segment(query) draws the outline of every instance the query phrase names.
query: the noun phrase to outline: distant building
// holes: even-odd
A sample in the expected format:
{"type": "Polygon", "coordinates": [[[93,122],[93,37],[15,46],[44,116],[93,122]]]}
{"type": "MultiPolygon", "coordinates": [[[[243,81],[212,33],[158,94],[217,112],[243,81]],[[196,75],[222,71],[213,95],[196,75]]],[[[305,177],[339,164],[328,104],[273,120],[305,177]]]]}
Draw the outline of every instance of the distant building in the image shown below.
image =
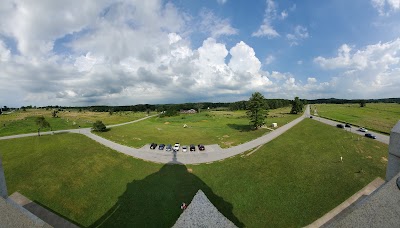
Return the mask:
{"type": "Polygon", "coordinates": [[[183,114],[194,114],[198,112],[194,109],[189,109],[191,110],[180,110],[180,113],[183,114]]]}

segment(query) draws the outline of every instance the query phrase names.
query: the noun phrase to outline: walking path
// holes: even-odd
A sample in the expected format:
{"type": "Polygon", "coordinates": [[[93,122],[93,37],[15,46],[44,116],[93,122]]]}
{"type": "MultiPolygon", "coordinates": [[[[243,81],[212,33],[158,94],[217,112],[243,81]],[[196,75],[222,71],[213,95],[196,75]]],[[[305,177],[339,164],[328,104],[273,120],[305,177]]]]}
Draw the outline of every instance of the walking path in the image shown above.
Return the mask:
{"type": "Polygon", "coordinates": [[[160,163],[196,164],[213,162],[231,157],[266,143],[277,137],[301,121],[309,115],[309,109],[306,109],[306,111],[302,116],[287,124],[265,135],[251,141],[229,148],[223,149],[218,146],[220,145],[206,145],[206,151],[198,152],[200,151],[183,153],[181,152],[174,153],[170,152],[149,149],[147,145],[139,149],[133,148],[116,143],[101,137],[92,133],[88,130],[81,131],[81,133],[94,140],[108,147],[131,156],[145,160],[160,163]]]}
{"type": "MultiPolygon", "coordinates": [[[[225,159],[242,153],[269,142],[285,132],[300,122],[305,118],[309,118],[310,114],[310,109],[308,104],[303,115],[289,123],[254,140],[230,148],[222,149],[218,144],[210,145],[206,145],[206,150],[201,152],[198,151],[194,152],[176,152],[178,153],[167,152],[163,150],[151,150],[148,145],[138,149],[122,145],[111,141],[92,133],[90,128],[54,131],[55,132],[43,132],[42,135],[46,135],[56,133],[62,133],[66,132],[73,133],[80,133],[112,149],[131,156],[148,161],[165,164],[166,163],[193,164],[208,163],[225,159]]],[[[0,140],[32,136],[36,136],[38,133],[29,133],[31,134],[26,134],[10,136],[0,137],[0,140]]],[[[318,117],[313,117],[313,119],[336,127],[337,122],[318,117]]],[[[387,144],[389,144],[389,137],[381,134],[377,134],[377,140],[387,144]]],[[[153,117],[154,115],[126,123],[107,126],[112,127],[120,126],[137,122],[153,117]]],[[[344,129],[357,134],[364,135],[354,129],[352,129],[344,129]]]]}

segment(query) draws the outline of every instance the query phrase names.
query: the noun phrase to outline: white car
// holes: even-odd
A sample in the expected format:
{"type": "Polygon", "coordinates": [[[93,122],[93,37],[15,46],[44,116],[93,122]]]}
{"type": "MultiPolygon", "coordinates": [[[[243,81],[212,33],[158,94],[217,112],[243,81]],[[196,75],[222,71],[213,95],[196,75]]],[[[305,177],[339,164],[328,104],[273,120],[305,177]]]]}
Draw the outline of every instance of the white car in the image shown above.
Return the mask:
{"type": "Polygon", "coordinates": [[[174,147],[173,148],[174,151],[179,151],[180,145],[179,143],[175,143],[174,147]]]}
{"type": "Polygon", "coordinates": [[[358,129],[360,130],[359,131],[363,132],[367,132],[368,130],[362,127],[358,129]]]}
{"type": "Polygon", "coordinates": [[[182,146],[182,152],[187,152],[187,146],[182,146]]]}

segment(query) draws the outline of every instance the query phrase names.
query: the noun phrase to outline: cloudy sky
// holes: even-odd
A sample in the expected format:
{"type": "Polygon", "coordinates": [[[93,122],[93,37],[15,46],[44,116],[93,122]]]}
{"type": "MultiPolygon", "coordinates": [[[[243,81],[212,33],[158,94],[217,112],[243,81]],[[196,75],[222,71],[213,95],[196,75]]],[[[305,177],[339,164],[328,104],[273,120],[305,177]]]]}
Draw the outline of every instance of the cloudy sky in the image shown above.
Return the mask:
{"type": "Polygon", "coordinates": [[[400,0],[343,0],[321,1],[309,0],[297,1],[257,0],[245,1],[223,0],[173,0],[169,1],[153,0],[71,0],[65,1],[43,0],[0,0],[0,106],[19,107],[25,105],[68,105],[72,106],[101,104],[116,105],[171,103],[210,101],[234,101],[248,99],[252,92],[259,91],[267,98],[292,98],[296,96],[303,98],[375,98],[400,97],[400,0]]]}

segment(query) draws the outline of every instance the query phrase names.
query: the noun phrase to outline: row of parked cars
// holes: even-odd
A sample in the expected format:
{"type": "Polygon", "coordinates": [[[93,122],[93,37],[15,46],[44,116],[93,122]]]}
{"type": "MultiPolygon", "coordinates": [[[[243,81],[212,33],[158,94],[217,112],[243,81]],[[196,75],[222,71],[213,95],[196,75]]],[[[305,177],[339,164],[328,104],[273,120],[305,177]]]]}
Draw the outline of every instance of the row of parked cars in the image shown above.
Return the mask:
{"type": "MultiPolygon", "coordinates": [[[[151,143],[150,148],[151,149],[156,149],[158,145],[158,149],[160,150],[164,150],[165,147],[165,151],[175,151],[175,152],[179,151],[181,147],[180,144],[181,143],[175,143],[173,147],[171,144],[166,144],[168,145],[163,144],[151,143]]],[[[193,144],[189,145],[191,146],[185,146],[187,145],[182,146],[182,152],[187,152],[188,150],[192,152],[195,152],[196,150],[196,146],[193,144]]],[[[197,146],[199,151],[204,151],[205,149],[204,145],[200,144],[197,146]]]]}
{"type": "MultiPolygon", "coordinates": [[[[365,132],[368,132],[368,130],[363,127],[362,127],[358,129],[358,131],[363,132],[367,134],[365,134],[365,137],[372,138],[372,139],[376,139],[376,136],[371,134],[372,133],[367,133],[365,132]]],[[[340,128],[351,128],[351,125],[347,123],[346,124],[342,125],[344,124],[337,124],[337,127],[340,128]]]]}

